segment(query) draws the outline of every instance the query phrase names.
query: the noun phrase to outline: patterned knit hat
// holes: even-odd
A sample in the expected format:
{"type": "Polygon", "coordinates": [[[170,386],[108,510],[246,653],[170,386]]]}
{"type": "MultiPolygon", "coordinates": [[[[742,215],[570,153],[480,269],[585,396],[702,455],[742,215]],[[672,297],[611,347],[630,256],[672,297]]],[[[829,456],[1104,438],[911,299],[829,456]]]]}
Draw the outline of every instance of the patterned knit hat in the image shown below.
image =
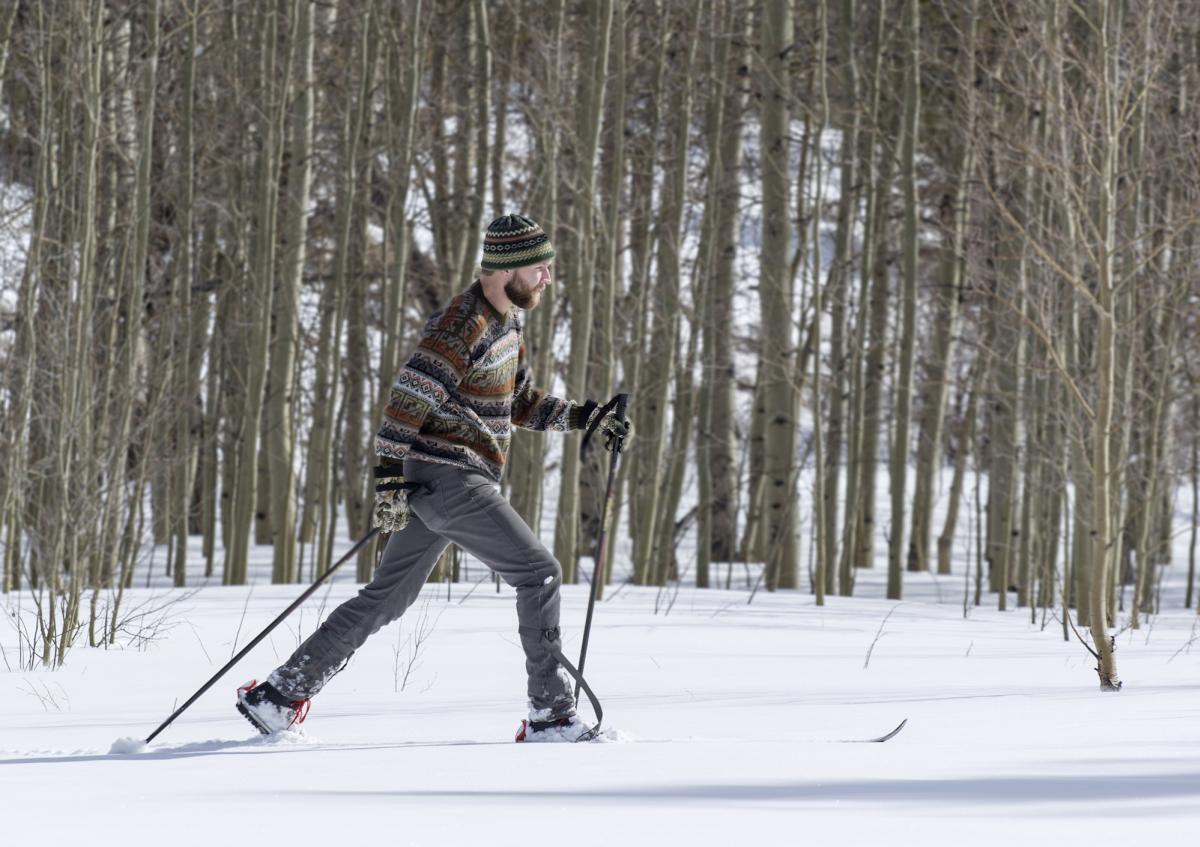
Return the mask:
{"type": "Polygon", "coordinates": [[[489,225],[484,240],[481,267],[486,270],[505,270],[538,264],[554,257],[555,252],[548,237],[541,227],[532,219],[519,215],[513,214],[499,217],[489,225]]]}

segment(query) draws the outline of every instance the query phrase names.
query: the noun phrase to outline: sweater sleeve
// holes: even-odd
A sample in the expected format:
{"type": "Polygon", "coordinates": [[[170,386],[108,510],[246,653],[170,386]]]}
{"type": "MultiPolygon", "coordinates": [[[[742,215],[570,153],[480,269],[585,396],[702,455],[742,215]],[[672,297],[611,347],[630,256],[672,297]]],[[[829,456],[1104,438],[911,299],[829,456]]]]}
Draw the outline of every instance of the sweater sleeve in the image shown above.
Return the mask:
{"type": "Polygon", "coordinates": [[[531,365],[527,356],[524,339],[520,342],[512,406],[512,421],[514,425],[534,431],[555,431],[562,432],[585,427],[587,418],[580,413],[587,407],[551,395],[535,386],[531,365]]]}
{"type": "Polygon", "coordinates": [[[479,322],[469,314],[460,298],[456,298],[444,311],[431,317],[426,325],[424,334],[415,351],[396,376],[375,442],[375,452],[385,460],[402,461],[417,438],[427,417],[443,405],[462,381],[470,368],[472,347],[480,332],[479,322]]]}

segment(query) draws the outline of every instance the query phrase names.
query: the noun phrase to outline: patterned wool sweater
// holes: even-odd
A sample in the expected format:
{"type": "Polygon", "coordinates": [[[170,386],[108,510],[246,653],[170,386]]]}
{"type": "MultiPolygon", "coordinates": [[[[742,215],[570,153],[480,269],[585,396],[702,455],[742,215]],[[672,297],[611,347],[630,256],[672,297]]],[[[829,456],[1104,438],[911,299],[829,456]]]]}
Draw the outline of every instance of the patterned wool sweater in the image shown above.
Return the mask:
{"type": "Polygon", "coordinates": [[[498,482],[507,459],[514,424],[527,429],[564,431],[583,427],[593,404],[580,405],[551,396],[535,387],[518,316],[502,316],[485,296],[478,280],[430,318],[415,352],[397,374],[374,447],[385,462],[408,458],[457,466],[481,473],[498,482]]]}

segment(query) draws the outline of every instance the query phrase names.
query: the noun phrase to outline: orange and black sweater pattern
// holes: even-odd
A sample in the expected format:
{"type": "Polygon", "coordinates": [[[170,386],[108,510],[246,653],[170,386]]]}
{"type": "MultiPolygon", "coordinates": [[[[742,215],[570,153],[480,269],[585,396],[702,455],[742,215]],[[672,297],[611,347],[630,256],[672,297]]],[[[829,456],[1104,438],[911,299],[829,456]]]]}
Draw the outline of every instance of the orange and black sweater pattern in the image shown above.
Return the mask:
{"type": "Polygon", "coordinates": [[[498,482],[501,477],[511,443],[513,425],[532,430],[564,431],[583,427],[593,404],[580,405],[558,398],[536,388],[522,335],[522,325],[517,315],[502,316],[486,298],[478,280],[430,318],[416,350],[396,376],[375,442],[376,453],[386,462],[407,458],[458,466],[481,473],[498,482]]]}

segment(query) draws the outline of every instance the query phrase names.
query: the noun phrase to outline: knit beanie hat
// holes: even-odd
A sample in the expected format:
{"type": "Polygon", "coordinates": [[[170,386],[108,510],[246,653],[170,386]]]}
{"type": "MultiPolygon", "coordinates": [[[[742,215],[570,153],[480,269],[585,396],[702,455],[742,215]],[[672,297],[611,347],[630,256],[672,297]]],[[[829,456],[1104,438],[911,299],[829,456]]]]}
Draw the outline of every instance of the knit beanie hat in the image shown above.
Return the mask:
{"type": "Polygon", "coordinates": [[[520,215],[512,214],[495,219],[488,227],[484,240],[481,267],[486,270],[505,270],[538,264],[554,257],[555,252],[547,235],[534,220],[520,215]]]}

